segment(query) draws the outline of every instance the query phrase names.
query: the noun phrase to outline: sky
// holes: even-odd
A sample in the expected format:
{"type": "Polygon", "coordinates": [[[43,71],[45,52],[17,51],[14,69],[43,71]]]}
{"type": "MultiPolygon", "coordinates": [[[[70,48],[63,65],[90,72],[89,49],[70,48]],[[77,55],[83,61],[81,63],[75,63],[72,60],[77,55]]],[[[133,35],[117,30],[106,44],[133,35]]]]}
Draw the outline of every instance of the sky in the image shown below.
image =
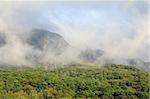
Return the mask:
{"type": "Polygon", "coordinates": [[[149,14],[148,11],[149,5],[147,0],[111,0],[101,1],[103,0],[89,1],[80,0],[78,1],[8,1],[0,1],[0,30],[3,31],[15,32],[19,33],[25,31],[29,29],[40,28],[55,32],[63,36],[68,43],[72,46],[76,48],[83,49],[87,48],[96,49],[101,49],[105,51],[109,57],[128,58],[139,58],[148,61],[150,61],[148,50],[150,42],[149,43],[148,26],[148,18],[149,14]]]}

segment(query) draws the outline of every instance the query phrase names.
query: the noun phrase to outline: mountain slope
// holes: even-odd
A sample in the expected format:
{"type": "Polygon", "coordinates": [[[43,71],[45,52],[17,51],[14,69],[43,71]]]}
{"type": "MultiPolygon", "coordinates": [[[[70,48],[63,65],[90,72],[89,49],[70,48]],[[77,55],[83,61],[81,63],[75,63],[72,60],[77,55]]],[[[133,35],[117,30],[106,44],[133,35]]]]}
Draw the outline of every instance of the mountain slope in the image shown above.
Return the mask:
{"type": "Polygon", "coordinates": [[[54,50],[52,51],[61,50],[69,45],[64,39],[62,36],[56,33],[51,32],[46,30],[40,29],[35,29],[31,31],[31,36],[28,38],[27,43],[28,43],[33,46],[34,46],[34,48],[44,51],[42,50],[51,49],[54,50]]]}
{"type": "Polygon", "coordinates": [[[6,43],[6,38],[3,32],[2,34],[0,31],[0,47],[4,46],[6,43]]]}
{"type": "Polygon", "coordinates": [[[79,55],[79,58],[85,62],[91,62],[92,63],[98,60],[98,58],[100,58],[104,53],[105,52],[99,49],[91,50],[93,49],[87,49],[82,51],[81,51],[79,55]]]}

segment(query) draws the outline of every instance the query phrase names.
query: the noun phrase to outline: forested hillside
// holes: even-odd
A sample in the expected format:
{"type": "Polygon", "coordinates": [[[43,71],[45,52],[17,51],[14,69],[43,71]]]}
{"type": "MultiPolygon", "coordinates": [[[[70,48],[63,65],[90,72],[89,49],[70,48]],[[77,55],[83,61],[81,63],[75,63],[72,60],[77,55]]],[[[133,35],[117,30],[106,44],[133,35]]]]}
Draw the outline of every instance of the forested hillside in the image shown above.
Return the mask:
{"type": "Polygon", "coordinates": [[[53,70],[41,68],[14,68],[10,67],[6,68],[5,67],[0,69],[0,99],[68,99],[77,98],[77,99],[81,98],[86,99],[84,98],[95,99],[119,99],[124,97],[124,99],[148,99],[149,97],[149,86],[148,82],[149,78],[148,76],[149,74],[143,70],[136,68],[128,66],[121,65],[117,65],[111,64],[113,65],[106,65],[102,67],[94,66],[70,66],[53,70]]]}

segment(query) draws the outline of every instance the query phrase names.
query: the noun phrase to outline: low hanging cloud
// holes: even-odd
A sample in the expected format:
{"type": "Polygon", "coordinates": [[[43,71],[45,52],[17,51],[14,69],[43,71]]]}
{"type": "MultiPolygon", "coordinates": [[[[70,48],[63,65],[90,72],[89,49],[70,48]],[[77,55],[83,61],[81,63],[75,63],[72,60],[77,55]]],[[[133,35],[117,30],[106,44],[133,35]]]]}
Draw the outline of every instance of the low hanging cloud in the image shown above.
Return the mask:
{"type": "Polygon", "coordinates": [[[146,61],[150,61],[148,54],[149,43],[148,38],[148,5],[146,0],[144,1],[134,1],[112,2],[108,1],[90,2],[69,2],[65,1],[61,2],[44,2],[40,1],[38,2],[34,1],[28,2],[22,1],[0,2],[0,33],[5,34],[6,40],[6,44],[0,48],[0,64],[11,65],[33,65],[34,60],[25,58],[31,54],[37,54],[42,56],[40,62],[47,63],[52,62],[66,64],[64,63],[69,63],[72,61],[79,61],[78,56],[80,50],[89,49],[102,49],[105,53],[100,60],[107,59],[107,58],[114,59],[118,62],[121,62],[122,59],[138,58],[146,61]],[[58,57],[48,50],[43,54],[38,50],[29,45],[25,42],[25,38],[31,37],[30,31],[36,28],[45,29],[60,34],[68,42],[71,47],[68,48],[58,57]]]}

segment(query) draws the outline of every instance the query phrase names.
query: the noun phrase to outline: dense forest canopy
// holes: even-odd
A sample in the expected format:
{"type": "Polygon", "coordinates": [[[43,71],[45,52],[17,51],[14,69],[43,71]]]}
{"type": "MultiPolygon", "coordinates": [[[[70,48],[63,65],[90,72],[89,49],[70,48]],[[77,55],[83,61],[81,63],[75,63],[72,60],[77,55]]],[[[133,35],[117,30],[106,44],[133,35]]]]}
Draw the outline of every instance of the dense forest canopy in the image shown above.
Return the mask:
{"type": "Polygon", "coordinates": [[[109,99],[116,99],[120,97],[120,98],[133,99],[148,99],[149,97],[149,91],[150,89],[148,83],[149,76],[148,78],[149,73],[144,71],[144,70],[136,68],[129,66],[110,64],[112,65],[106,65],[102,67],[94,66],[87,66],[83,65],[75,66],[71,66],[50,70],[52,69],[38,68],[16,68],[8,67],[0,68],[0,98],[3,99],[49,99],[54,98],[59,99],[66,98],[64,99],[79,98],[91,98],[98,99],[96,98],[109,99]]]}

